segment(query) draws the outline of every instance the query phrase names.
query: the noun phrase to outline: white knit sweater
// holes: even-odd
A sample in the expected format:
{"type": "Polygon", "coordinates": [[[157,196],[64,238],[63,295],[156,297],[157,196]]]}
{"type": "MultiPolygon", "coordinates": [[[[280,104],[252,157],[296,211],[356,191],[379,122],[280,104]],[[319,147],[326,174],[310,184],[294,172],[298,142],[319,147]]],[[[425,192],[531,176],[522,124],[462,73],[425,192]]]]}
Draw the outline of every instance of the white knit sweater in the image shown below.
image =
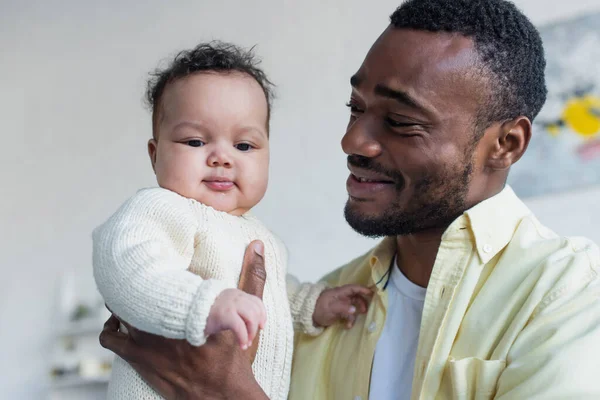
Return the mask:
{"type": "MultiPolygon", "coordinates": [[[[260,336],[260,341],[253,369],[257,380],[270,399],[286,399],[288,394],[293,344],[293,326],[309,334],[317,335],[321,330],[313,326],[312,316],[317,298],[324,288],[321,284],[300,284],[296,279],[286,276],[287,253],[284,246],[268,229],[255,218],[247,214],[241,217],[233,216],[161,188],[142,189],[124,204],[108,221],[93,232],[93,256],[94,276],[99,290],[109,308],[122,319],[141,330],[169,338],[184,339],[197,346],[205,343],[204,329],[211,306],[220,292],[227,288],[236,288],[239,279],[244,252],[250,242],[258,239],[264,242],[267,279],[263,299],[267,313],[267,323],[260,336]]],[[[109,388],[108,399],[161,399],[124,360],[116,356],[109,388]]]]}

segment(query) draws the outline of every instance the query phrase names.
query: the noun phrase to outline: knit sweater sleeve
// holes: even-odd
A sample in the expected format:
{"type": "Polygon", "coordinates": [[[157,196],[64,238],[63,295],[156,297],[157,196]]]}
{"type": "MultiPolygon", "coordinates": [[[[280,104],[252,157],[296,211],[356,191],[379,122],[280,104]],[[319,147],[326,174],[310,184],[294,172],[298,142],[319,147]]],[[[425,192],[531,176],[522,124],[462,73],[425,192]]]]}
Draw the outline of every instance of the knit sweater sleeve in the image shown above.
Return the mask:
{"type": "Polygon", "coordinates": [[[93,267],[96,283],[108,307],[123,320],[140,330],[174,339],[186,339],[190,344],[200,346],[206,341],[204,330],[210,309],[216,298],[228,286],[220,280],[206,280],[188,271],[197,240],[198,224],[188,199],[165,189],[143,189],[129,200],[106,222],[93,232],[93,267]]]}
{"type": "Polygon", "coordinates": [[[313,316],[317,301],[320,295],[328,286],[324,283],[301,283],[297,278],[289,273],[286,278],[286,282],[288,297],[295,331],[300,331],[308,335],[317,336],[323,332],[323,328],[315,326],[313,320],[313,316]]]}

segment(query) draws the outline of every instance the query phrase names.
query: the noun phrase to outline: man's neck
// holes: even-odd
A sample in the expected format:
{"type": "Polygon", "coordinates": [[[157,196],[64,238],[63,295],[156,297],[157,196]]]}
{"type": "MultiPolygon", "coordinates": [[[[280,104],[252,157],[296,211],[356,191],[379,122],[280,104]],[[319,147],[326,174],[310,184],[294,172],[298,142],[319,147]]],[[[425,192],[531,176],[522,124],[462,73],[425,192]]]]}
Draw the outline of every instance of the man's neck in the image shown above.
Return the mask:
{"type": "MultiPolygon", "coordinates": [[[[403,236],[397,236],[397,264],[404,275],[412,282],[422,287],[427,287],[429,282],[443,234],[447,228],[440,228],[403,236]]],[[[473,185],[480,190],[476,193],[469,193],[465,202],[465,210],[468,210],[481,202],[498,194],[504,189],[507,175],[507,171],[503,171],[494,179],[488,179],[488,183],[473,185]]]]}
{"type": "Polygon", "coordinates": [[[444,230],[442,229],[397,237],[397,264],[404,275],[412,282],[422,287],[427,287],[433,268],[444,230]]]}

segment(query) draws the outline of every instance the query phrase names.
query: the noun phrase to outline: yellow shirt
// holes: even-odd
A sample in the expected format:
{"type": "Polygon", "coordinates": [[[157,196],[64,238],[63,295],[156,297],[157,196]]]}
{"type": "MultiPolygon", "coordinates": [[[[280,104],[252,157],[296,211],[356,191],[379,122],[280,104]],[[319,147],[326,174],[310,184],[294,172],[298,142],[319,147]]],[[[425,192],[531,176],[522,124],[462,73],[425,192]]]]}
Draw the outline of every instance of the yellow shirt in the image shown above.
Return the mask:
{"type": "MultiPolygon", "coordinates": [[[[584,238],[561,238],[541,224],[507,186],[501,193],[475,206],[453,222],[443,235],[426,294],[414,371],[412,399],[600,399],[600,278],[600,252],[597,246],[584,238]]],[[[351,331],[334,325],[318,337],[297,336],[292,372],[291,400],[318,399],[367,399],[375,347],[386,319],[387,295],[383,289],[384,279],[380,284],[367,314],[359,318],[351,331]]],[[[324,280],[333,285],[353,283],[373,285],[385,275],[396,251],[395,238],[386,238],[374,249],[327,276],[324,280]]]]}

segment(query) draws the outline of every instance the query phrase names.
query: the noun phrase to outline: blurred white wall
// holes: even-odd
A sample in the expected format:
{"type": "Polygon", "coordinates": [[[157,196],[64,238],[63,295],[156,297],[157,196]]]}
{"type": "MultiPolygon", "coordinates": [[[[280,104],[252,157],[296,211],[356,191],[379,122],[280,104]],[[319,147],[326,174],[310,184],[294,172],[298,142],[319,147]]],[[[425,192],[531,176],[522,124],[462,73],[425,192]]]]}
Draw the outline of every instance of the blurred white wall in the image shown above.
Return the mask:
{"type": "MultiPolygon", "coordinates": [[[[369,47],[386,25],[399,0],[361,1],[357,0],[157,1],[0,0],[0,183],[0,397],[8,399],[43,399],[47,383],[47,356],[53,324],[55,283],[60,272],[70,268],[82,277],[82,291],[94,291],[90,272],[91,230],[138,188],[155,184],[146,153],[146,142],[150,134],[150,116],[141,103],[147,72],[176,51],[216,37],[246,46],[258,44],[256,51],[264,60],[263,67],[278,86],[272,124],[272,169],[269,193],[256,212],[287,244],[291,253],[291,270],[301,278],[313,280],[371,247],[374,243],[353,233],[342,218],[347,170],[339,143],[349,115],[344,105],[349,93],[348,79],[359,66],[369,47]]],[[[600,187],[572,194],[531,200],[532,209],[539,211],[541,219],[560,233],[586,235],[600,242],[600,187]]],[[[599,0],[517,0],[518,4],[536,24],[600,8],[599,0]]]]}

